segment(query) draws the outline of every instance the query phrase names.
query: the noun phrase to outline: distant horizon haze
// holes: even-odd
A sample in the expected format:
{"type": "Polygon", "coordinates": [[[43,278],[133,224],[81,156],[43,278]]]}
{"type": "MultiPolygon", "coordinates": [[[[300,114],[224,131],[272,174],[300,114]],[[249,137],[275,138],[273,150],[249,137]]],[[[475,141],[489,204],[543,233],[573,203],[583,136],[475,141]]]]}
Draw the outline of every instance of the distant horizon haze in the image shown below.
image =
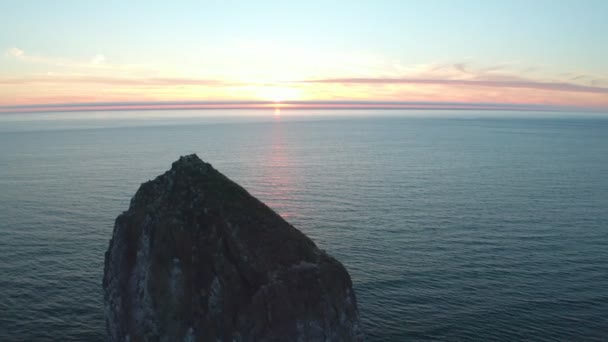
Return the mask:
{"type": "Polygon", "coordinates": [[[58,103],[0,106],[0,114],[39,113],[57,113],[107,111],[119,112],[124,111],[155,111],[178,110],[266,110],[368,110],[372,109],[383,110],[448,110],[505,111],[528,112],[573,112],[606,113],[608,109],[602,107],[562,106],[534,104],[486,103],[433,102],[415,101],[408,102],[404,101],[161,101],[139,102],[133,101],[131,102],[102,102],[80,103],[58,103]]]}

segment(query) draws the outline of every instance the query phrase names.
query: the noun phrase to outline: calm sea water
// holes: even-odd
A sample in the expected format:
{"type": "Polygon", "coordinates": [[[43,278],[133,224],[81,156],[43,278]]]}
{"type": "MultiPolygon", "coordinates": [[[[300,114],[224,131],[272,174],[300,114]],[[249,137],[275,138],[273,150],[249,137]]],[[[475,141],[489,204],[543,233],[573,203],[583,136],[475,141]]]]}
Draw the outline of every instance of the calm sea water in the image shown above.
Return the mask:
{"type": "Polygon", "coordinates": [[[400,117],[391,111],[391,117],[370,116],[327,118],[290,119],[290,114],[242,119],[171,118],[171,112],[142,119],[132,113],[44,115],[0,118],[0,341],[101,341],[105,339],[102,291],[103,260],[115,217],[125,209],[140,183],[165,171],[178,156],[194,152],[259,197],[346,265],[353,279],[368,341],[443,340],[534,340],[587,341],[608,339],[608,119],[528,118],[520,112],[517,118],[481,118],[486,114],[458,112],[454,117],[400,117]]]}

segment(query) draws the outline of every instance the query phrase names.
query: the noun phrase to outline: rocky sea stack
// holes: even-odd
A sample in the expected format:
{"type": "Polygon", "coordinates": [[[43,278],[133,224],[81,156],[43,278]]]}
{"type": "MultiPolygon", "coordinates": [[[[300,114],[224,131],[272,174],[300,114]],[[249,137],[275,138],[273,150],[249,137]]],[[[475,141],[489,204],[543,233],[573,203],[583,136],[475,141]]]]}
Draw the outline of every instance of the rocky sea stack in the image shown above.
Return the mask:
{"type": "Polygon", "coordinates": [[[142,184],[131,201],[129,209],[116,219],[113,235],[106,255],[103,284],[109,341],[348,341],[361,339],[357,306],[349,274],[339,262],[318,248],[311,240],[242,188],[193,154],[175,161],[170,170],[153,180],[142,184]]]}

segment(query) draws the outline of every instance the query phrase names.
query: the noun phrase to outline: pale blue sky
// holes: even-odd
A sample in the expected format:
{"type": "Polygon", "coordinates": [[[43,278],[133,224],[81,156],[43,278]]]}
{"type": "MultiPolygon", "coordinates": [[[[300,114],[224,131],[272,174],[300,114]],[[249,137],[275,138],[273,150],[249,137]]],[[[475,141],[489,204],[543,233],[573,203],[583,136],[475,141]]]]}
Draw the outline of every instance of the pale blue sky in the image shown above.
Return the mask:
{"type": "Polygon", "coordinates": [[[261,39],[283,45],[296,45],[314,49],[338,49],[376,51],[400,59],[405,63],[426,63],[430,61],[470,58],[486,62],[520,61],[561,66],[580,64],[591,70],[606,70],[608,55],[608,1],[554,1],[286,1],[178,1],[170,3],[166,1],[5,1],[0,6],[3,18],[0,22],[0,45],[5,48],[16,47],[46,55],[84,57],[100,53],[118,60],[151,58],[171,61],[182,57],[178,54],[207,45],[220,45],[233,40],[261,39]]]}

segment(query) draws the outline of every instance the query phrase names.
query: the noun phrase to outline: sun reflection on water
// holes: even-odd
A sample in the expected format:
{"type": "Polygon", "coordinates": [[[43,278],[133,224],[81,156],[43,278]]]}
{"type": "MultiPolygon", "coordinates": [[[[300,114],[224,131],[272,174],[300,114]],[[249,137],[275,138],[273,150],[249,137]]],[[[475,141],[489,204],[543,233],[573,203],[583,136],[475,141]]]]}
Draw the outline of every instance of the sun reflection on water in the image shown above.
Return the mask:
{"type": "MultiPolygon", "coordinates": [[[[287,219],[297,215],[293,203],[294,195],[297,187],[294,173],[297,169],[293,163],[288,150],[288,144],[285,125],[278,119],[273,125],[271,132],[271,145],[265,160],[265,165],[268,167],[264,173],[265,183],[270,185],[266,196],[268,199],[267,204],[276,211],[283,217],[287,219]]],[[[275,108],[275,118],[280,119],[280,108],[275,108]]]]}

